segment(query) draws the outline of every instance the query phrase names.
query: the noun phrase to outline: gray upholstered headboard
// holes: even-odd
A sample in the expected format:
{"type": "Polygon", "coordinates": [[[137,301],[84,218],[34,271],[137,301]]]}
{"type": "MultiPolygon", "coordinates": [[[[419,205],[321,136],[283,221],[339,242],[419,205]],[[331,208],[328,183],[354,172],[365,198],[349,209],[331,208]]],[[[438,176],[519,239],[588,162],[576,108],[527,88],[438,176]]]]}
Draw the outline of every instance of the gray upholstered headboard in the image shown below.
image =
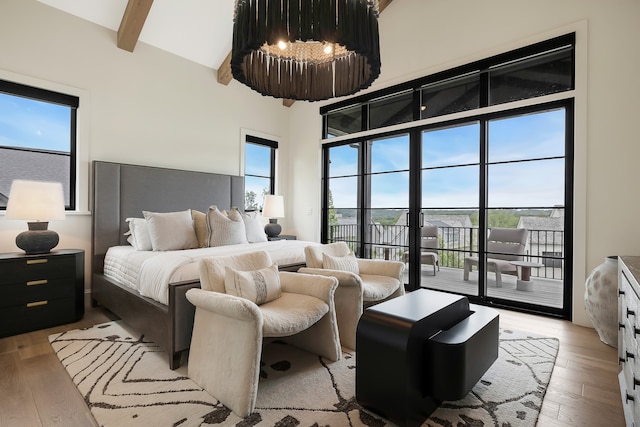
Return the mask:
{"type": "Polygon", "coordinates": [[[223,209],[237,206],[242,209],[244,205],[244,177],[146,166],[133,165],[98,161],[93,161],[93,193],[92,260],[94,273],[102,273],[105,253],[109,247],[127,243],[124,233],[128,231],[128,224],[124,221],[130,217],[142,217],[142,211],[167,212],[194,209],[205,212],[211,204],[223,209]]]}

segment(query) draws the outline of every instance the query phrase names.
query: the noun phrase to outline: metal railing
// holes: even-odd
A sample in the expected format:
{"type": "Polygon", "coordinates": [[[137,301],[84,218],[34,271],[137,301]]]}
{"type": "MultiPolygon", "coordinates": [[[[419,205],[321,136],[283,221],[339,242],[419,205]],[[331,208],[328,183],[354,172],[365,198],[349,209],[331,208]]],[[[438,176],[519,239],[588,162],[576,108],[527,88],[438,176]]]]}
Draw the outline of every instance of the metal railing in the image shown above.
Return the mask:
{"type": "MultiPolygon", "coordinates": [[[[373,259],[388,259],[408,262],[408,230],[406,226],[393,225],[370,224],[366,232],[367,236],[361,243],[358,238],[358,227],[355,223],[347,225],[330,225],[329,230],[329,242],[346,241],[354,252],[358,252],[359,247],[363,245],[365,257],[373,259]]],[[[539,263],[544,267],[531,270],[531,276],[563,280],[564,276],[564,231],[554,230],[536,230],[530,229],[525,252],[524,260],[539,263]]],[[[440,267],[458,268],[462,269],[464,265],[464,258],[478,254],[479,231],[477,227],[438,227],[438,253],[440,267]]]]}

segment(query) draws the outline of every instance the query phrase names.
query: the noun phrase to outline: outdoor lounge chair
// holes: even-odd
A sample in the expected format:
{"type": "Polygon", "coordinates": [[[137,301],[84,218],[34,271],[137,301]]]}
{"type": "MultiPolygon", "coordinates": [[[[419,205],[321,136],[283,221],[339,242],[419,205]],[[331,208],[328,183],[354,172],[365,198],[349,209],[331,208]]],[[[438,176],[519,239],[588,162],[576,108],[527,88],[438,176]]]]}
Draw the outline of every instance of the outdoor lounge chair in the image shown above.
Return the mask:
{"type": "MultiPolygon", "coordinates": [[[[508,274],[517,276],[517,266],[511,264],[511,261],[522,261],[525,253],[526,243],[528,236],[528,230],[524,229],[506,228],[493,228],[490,231],[487,243],[487,270],[495,273],[497,287],[502,287],[502,280],[501,273],[508,274]]],[[[478,266],[479,257],[474,256],[465,258],[464,263],[464,281],[469,280],[469,273],[472,269],[474,265],[478,266]]]]}

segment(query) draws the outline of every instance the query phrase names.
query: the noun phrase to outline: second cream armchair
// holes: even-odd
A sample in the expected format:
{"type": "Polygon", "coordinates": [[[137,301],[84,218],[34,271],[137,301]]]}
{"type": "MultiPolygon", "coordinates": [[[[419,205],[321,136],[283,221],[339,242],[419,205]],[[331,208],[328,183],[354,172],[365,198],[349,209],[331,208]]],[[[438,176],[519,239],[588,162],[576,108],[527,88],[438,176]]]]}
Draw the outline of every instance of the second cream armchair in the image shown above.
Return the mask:
{"type": "Polygon", "coordinates": [[[299,269],[299,273],[323,275],[335,277],[339,283],[334,299],[337,321],[341,344],[349,349],[356,349],[356,329],[364,308],[386,300],[405,294],[402,276],[404,269],[404,264],[399,261],[361,259],[354,257],[345,241],[317,246],[309,246],[305,248],[306,267],[299,269]]]}

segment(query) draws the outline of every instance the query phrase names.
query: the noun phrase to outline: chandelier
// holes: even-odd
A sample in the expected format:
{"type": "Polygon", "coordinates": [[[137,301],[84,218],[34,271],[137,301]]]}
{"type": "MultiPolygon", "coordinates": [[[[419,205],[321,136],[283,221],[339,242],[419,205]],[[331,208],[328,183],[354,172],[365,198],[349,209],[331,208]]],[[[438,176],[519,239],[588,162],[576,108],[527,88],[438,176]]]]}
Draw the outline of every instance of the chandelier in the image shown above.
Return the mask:
{"type": "Polygon", "coordinates": [[[232,73],[235,79],[264,95],[287,99],[315,101],[352,94],[368,87],[380,74],[380,65],[378,22],[378,0],[236,0],[234,14],[233,42],[231,63],[232,73]]]}

